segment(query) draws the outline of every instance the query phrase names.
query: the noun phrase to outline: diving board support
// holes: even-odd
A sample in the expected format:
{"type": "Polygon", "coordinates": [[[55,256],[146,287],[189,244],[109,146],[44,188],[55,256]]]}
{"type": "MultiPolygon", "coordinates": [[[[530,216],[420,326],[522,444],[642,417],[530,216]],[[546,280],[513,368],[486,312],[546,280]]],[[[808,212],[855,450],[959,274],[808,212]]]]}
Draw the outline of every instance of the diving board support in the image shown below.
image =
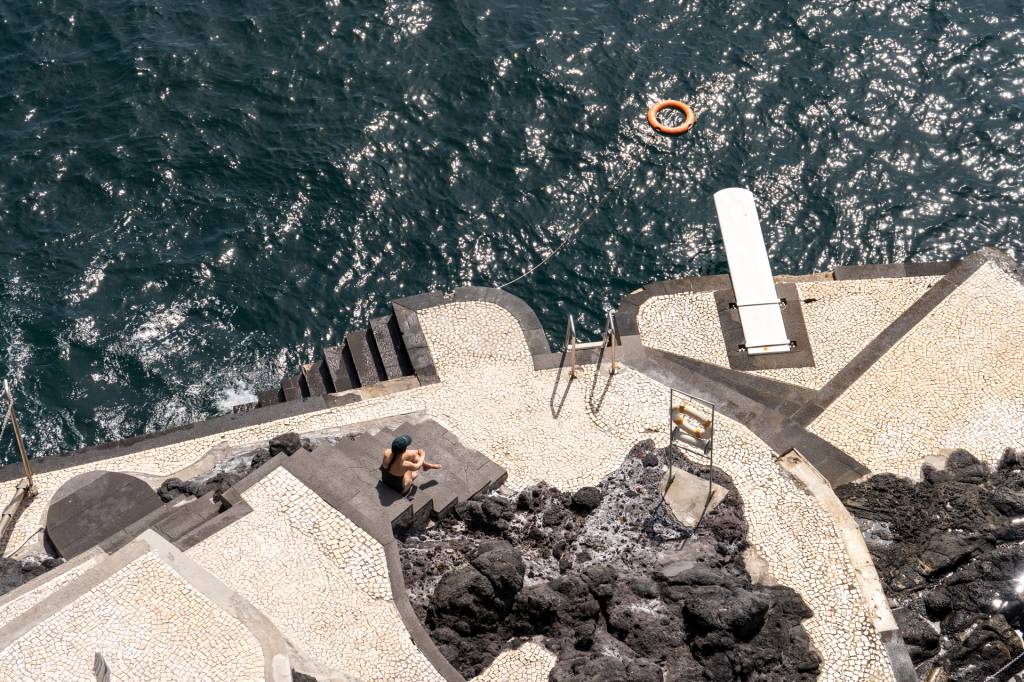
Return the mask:
{"type": "Polygon", "coordinates": [[[726,253],[735,301],[732,305],[738,312],[745,342],[739,347],[749,355],[780,353],[792,351],[796,343],[787,334],[781,313],[787,302],[777,294],[752,192],[742,188],[728,188],[713,194],[726,253]]]}

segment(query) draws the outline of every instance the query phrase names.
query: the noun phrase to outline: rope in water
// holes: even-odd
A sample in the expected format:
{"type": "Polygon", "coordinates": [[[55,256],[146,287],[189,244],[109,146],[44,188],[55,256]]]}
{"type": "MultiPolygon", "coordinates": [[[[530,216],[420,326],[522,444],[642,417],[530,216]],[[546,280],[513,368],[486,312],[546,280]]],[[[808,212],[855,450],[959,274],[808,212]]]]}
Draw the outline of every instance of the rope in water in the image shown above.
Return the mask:
{"type": "Polygon", "coordinates": [[[541,261],[513,279],[501,284],[495,284],[496,288],[503,289],[529,276],[549,262],[575,239],[583,226],[612,196],[624,180],[636,170],[647,150],[646,146],[636,158],[611,185],[605,193],[572,227],[559,245],[541,261]]]}
{"type": "MultiPolygon", "coordinates": [[[[565,238],[549,255],[517,277],[502,284],[495,284],[498,289],[503,289],[529,276],[549,262],[575,239],[582,227],[613,194],[624,179],[635,171],[649,147],[645,146],[633,162],[609,188],[603,197],[592,206],[590,210],[581,217],[569,231],[565,238]]],[[[674,135],[688,131],[696,120],[690,106],[675,100],[666,100],[657,103],[650,108],[647,115],[648,121],[653,128],[659,132],[674,135]],[[672,127],[665,126],[658,121],[657,113],[666,108],[672,108],[683,112],[686,120],[680,126],[672,127]]]]}

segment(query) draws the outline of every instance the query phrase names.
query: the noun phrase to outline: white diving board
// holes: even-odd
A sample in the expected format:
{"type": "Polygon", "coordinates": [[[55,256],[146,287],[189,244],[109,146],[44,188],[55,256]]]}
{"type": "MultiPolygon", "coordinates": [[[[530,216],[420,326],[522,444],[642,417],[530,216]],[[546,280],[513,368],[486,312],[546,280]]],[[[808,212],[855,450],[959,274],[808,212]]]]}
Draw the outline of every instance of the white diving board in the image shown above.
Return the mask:
{"type": "Polygon", "coordinates": [[[730,276],[743,333],[745,350],[750,355],[788,352],[794,348],[785,330],[782,314],[783,301],[778,298],[752,192],[742,188],[728,188],[715,193],[714,198],[726,252],[730,276]]]}

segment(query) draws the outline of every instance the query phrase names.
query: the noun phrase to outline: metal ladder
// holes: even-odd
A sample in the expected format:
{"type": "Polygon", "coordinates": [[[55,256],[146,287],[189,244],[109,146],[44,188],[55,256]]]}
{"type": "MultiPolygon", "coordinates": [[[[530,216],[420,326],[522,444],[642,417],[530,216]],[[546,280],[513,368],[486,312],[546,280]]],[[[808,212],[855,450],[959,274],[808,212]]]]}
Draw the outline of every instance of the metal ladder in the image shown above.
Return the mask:
{"type": "Polygon", "coordinates": [[[567,315],[566,333],[562,351],[570,356],[570,378],[576,378],[577,356],[577,350],[610,347],[611,360],[609,374],[614,376],[620,367],[617,361],[617,350],[620,343],[618,331],[613,312],[609,310],[606,314],[606,325],[600,341],[579,343],[577,336],[573,315],[567,315]]]}

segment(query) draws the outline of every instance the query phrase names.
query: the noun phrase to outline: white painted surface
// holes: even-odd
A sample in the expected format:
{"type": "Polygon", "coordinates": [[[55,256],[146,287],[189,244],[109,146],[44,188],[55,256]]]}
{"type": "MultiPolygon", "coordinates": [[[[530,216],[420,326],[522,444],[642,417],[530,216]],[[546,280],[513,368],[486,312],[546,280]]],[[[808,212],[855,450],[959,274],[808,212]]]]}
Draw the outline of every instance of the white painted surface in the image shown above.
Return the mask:
{"type": "Polygon", "coordinates": [[[786,333],[764,241],[752,192],[742,188],[728,188],[713,194],[726,252],[731,279],[748,354],[757,354],[787,352],[792,348],[786,333]]]}

